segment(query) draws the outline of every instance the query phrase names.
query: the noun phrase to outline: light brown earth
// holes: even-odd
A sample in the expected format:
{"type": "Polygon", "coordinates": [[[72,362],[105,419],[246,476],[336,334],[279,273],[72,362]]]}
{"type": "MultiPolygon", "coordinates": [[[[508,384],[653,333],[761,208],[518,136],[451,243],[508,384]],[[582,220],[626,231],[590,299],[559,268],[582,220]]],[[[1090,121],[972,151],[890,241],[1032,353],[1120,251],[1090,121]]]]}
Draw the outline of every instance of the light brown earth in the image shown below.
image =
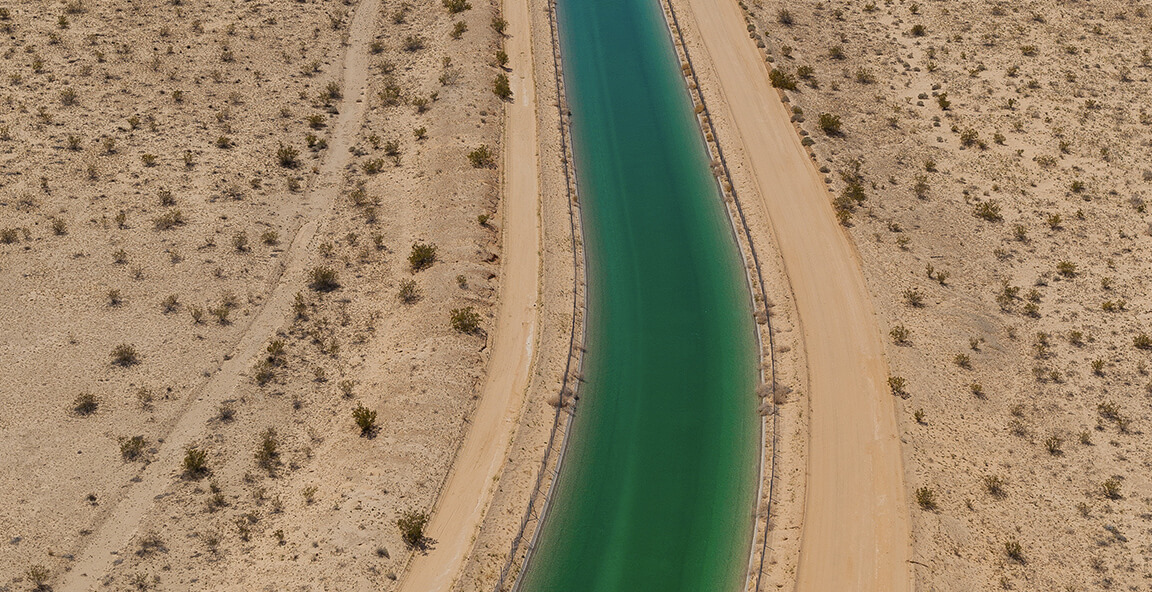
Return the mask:
{"type": "Polygon", "coordinates": [[[410,556],[395,524],[401,513],[432,508],[485,378],[500,270],[499,178],[501,102],[491,91],[500,39],[491,26],[496,7],[484,2],[452,15],[440,1],[390,5],[376,0],[257,4],[242,1],[141,3],[87,0],[67,3],[11,2],[0,18],[6,39],[0,195],[0,365],[0,494],[12,502],[0,505],[0,587],[30,588],[40,576],[56,589],[391,589],[410,556]],[[409,248],[416,241],[438,245],[435,264],[417,273],[409,269],[409,248]],[[450,328],[450,310],[468,307],[480,315],[480,332],[465,335],[450,328]],[[208,452],[207,476],[181,474],[186,444],[208,452]],[[360,405],[377,412],[375,438],[361,437],[351,412],[360,405]],[[314,290],[309,273],[318,266],[335,270],[339,288],[314,290]],[[125,368],[112,364],[108,353],[121,342],[135,346],[138,360],[125,368]],[[474,168],[466,155],[484,143],[497,155],[493,166],[474,168]],[[281,167],[276,154],[279,144],[296,148],[296,167],[281,167]],[[122,456],[122,438],[142,437],[139,456],[122,456]],[[75,411],[77,396],[87,392],[96,398],[94,413],[75,411]],[[413,280],[417,298],[400,302],[400,283],[413,280]],[[160,218],[178,211],[183,220],[163,225],[160,218]]]}
{"type": "Polygon", "coordinates": [[[503,188],[501,298],[493,327],[494,338],[480,401],[469,421],[468,431],[428,523],[427,534],[434,542],[429,549],[415,555],[400,583],[399,590],[417,592],[446,592],[454,587],[467,560],[502,473],[503,465],[519,425],[537,348],[540,262],[539,184],[538,180],[535,85],[533,72],[532,43],[527,0],[505,0],[501,16],[508,22],[505,43],[514,98],[505,106],[503,188]]]}

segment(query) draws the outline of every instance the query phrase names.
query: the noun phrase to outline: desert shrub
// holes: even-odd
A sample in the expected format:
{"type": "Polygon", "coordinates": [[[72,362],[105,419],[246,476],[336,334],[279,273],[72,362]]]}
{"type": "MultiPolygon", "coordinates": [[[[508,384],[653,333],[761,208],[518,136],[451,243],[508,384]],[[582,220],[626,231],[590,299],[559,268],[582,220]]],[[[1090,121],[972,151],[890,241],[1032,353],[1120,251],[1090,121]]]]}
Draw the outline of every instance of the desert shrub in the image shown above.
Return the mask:
{"type": "Polygon", "coordinates": [[[970,358],[967,354],[961,353],[954,356],[954,363],[958,366],[965,369],[971,369],[972,367],[970,358]]]}
{"type": "Polygon", "coordinates": [[[261,434],[261,440],[257,448],[255,455],[257,465],[272,474],[280,465],[280,456],[278,451],[279,443],[276,430],[270,427],[261,434]]]}
{"type": "Polygon", "coordinates": [[[403,42],[402,47],[405,51],[414,52],[423,49],[425,46],[425,38],[419,35],[408,35],[403,42]]]}
{"type": "Polygon", "coordinates": [[[1121,482],[1116,477],[1111,477],[1103,482],[1102,487],[1103,493],[1106,498],[1114,500],[1122,498],[1121,489],[1121,482]]]}
{"type": "Polygon", "coordinates": [[[999,203],[995,200],[988,200],[977,205],[974,211],[974,215],[987,221],[992,222],[997,222],[1002,220],[1001,209],[999,203]]]}
{"type": "Polygon", "coordinates": [[[330,292],[339,288],[340,284],[338,280],[338,272],[331,267],[325,266],[319,266],[312,269],[309,273],[309,287],[318,292],[330,292]]]}
{"type": "Polygon", "coordinates": [[[472,8],[471,4],[466,0],[443,0],[443,5],[450,14],[457,14],[472,8]]]}
{"type": "Polygon", "coordinates": [[[1014,539],[1007,540],[1004,546],[1006,555],[1011,559],[1020,563],[1025,563],[1022,547],[1020,543],[1014,539]]]}
{"type": "Polygon", "coordinates": [[[986,396],[983,388],[980,383],[970,383],[969,388],[970,392],[975,396],[980,399],[984,399],[986,396]]]}
{"type": "Polygon", "coordinates": [[[911,331],[901,324],[891,328],[890,335],[894,343],[901,345],[909,344],[910,340],[909,340],[911,331]]]}
{"type": "Polygon", "coordinates": [[[498,16],[494,16],[491,21],[491,26],[494,31],[499,35],[504,36],[506,28],[508,24],[506,20],[498,16]]]}
{"type": "Polygon", "coordinates": [[[121,437],[118,439],[123,460],[129,462],[142,458],[147,446],[147,442],[144,437],[140,435],[129,437],[121,437]]]}
{"type": "Polygon", "coordinates": [[[1138,349],[1147,350],[1152,349],[1152,338],[1146,333],[1142,332],[1134,337],[1133,340],[1134,347],[1138,349]]]}
{"type": "Polygon", "coordinates": [[[467,23],[463,21],[457,21],[454,25],[452,30],[450,33],[450,37],[455,40],[459,40],[466,31],[468,30],[467,23]]]}
{"type": "Polygon", "coordinates": [[[401,280],[398,293],[398,299],[402,302],[408,304],[413,303],[419,300],[421,296],[420,291],[415,281],[411,279],[404,279],[406,280],[401,280]]]}
{"type": "Polygon", "coordinates": [[[186,450],[185,456],[182,462],[183,476],[189,479],[199,479],[208,474],[209,470],[207,463],[208,458],[207,451],[201,449],[195,446],[189,446],[186,450]]]}
{"type": "Polygon", "coordinates": [[[502,100],[507,101],[512,98],[512,91],[510,87],[509,79],[505,73],[502,72],[497,74],[494,80],[494,93],[502,100]]]}
{"type": "Polygon", "coordinates": [[[208,309],[208,312],[217,318],[218,323],[222,325],[226,325],[230,323],[229,318],[231,310],[228,306],[221,304],[221,305],[214,307],[208,309]]]}
{"type": "Polygon", "coordinates": [[[151,167],[156,165],[158,156],[150,153],[146,153],[140,156],[143,163],[146,167],[151,167]]]}
{"type": "Polygon", "coordinates": [[[365,161],[361,166],[362,169],[365,174],[374,175],[380,173],[384,168],[384,161],[381,157],[377,159],[370,159],[365,161]]]}
{"type": "Polygon", "coordinates": [[[310,128],[315,129],[322,129],[325,125],[325,116],[321,114],[313,114],[306,117],[306,120],[310,128]]]}
{"type": "Polygon", "coordinates": [[[991,495],[998,498],[1006,497],[1006,492],[1004,488],[1004,482],[1002,478],[996,475],[986,475],[983,479],[983,484],[986,491],[991,495]]]}
{"type": "Polygon", "coordinates": [[[436,245],[429,243],[427,244],[418,242],[413,244],[408,261],[412,272],[417,272],[428,268],[435,262],[437,249],[436,245]]]}
{"type": "Polygon", "coordinates": [[[937,505],[934,492],[931,488],[925,486],[918,488],[915,492],[915,497],[918,504],[923,510],[930,511],[937,509],[937,505]]]}
{"type": "Polygon", "coordinates": [[[424,512],[410,511],[405,512],[396,522],[400,530],[402,538],[407,546],[411,549],[424,549],[430,541],[425,537],[425,528],[429,520],[429,516],[424,512]]]}
{"type": "Polygon", "coordinates": [[[1053,456],[1058,456],[1063,453],[1062,449],[1063,439],[1057,435],[1053,435],[1044,440],[1045,447],[1049,454],[1053,456]]]}
{"type": "Polygon", "coordinates": [[[136,349],[131,344],[121,344],[112,349],[111,353],[112,363],[119,366],[128,367],[138,363],[139,359],[136,349]]]}
{"type": "Polygon", "coordinates": [[[353,418],[357,426],[360,428],[362,437],[373,437],[378,428],[375,423],[376,422],[377,412],[369,409],[360,404],[353,410],[353,418]]]}
{"type": "Polygon", "coordinates": [[[903,293],[904,302],[909,306],[916,308],[920,308],[924,306],[924,302],[923,295],[915,288],[908,288],[903,293]]]}
{"type": "Polygon", "coordinates": [[[773,87],[786,90],[796,90],[797,86],[796,80],[792,75],[777,68],[773,68],[769,73],[770,82],[773,87]]]}
{"type": "Polygon", "coordinates": [[[903,377],[895,376],[890,376],[888,379],[888,384],[892,393],[895,395],[904,397],[907,394],[906,389],[906,381],[903,377]]]}
{"type": "Polygon", "coordinates": [[[97,397],[90,393],[82,393],[73,401],[72,408],[77,415],[84,416],[88,416],[94,414],[98,409],[99,405],[99,401],[97,397]]]}
{"type": "Polygon", "coordinates": [[[186,224],[186,220],[181,210],[171,210],[154,219],[154,228],[157,230],[169,230],[179,226],[186,224]]]}
{"type": "Polygon", "coordinates": [[[495,162],[495,155],[486,144],[482,144],[468,154],[468,158],[471,164],[474,168],[489,168],[494,166],[495,162]]]}
{"type": "Polygon", "coordinates": [[[910,32],[912,36],[917,37],[922,37],[926,35],[926,28],[921,24],[916,24],[911,28],[910,32]]]}
{"type": "Polygon", "coordinates": [[[123,303],[123,299],[121,295],[120,290],[116,289],[110,289],[107,294],[108,301],[109,307],[118,307],[123,303]]]}
{"type": "Polygon", "coordinates": [[[38,592],[47,591],[51,590],[48,581],[50,574],[47,568],[41,565],[35,565],[28,568],[25,575],[33,587],[32,589],[38,592]]]}
{"type": "Polygon", "coordinates": [[[280,144],[277,150],[276,155],[277,160],[281,167],[288,168],[296,168],[299,164],[298,159],[299,151],[291,146],[280,144]]]}
{"type": "Polygon", "coordinates": [[[827,136],[837,136],[841,134],[841,119],[838,115],[834,115],[829,113],[821,113],[818,118],[818,126],[827,136]]]}
{"type": "Polygon", "coordinates": [[[450,314],[450,324],[452,328],[458,332],[469,334],[476,332],[479,328],[480,322],[480,315],[474,311],[472,307],[468,306],[461,309],[453,309],[450,314]]]}

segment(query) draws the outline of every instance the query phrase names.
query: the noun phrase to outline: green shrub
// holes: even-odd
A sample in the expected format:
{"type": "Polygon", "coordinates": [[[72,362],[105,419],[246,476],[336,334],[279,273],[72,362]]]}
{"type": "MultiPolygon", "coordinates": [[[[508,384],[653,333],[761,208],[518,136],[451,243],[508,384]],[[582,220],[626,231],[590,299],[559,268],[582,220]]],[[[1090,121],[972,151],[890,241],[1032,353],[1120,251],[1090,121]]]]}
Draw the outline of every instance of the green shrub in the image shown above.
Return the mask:
{"type": "Polygon", "coordinates": [[[279,443],[277,438],[277,434],[274,428],[269,427],[262,433],[260,443],[255,454],[257,465],[271,474],[281,465],[278,449],[279,443]]]}
{"type": "Polygon", "coordinates": [[[97,397],[90,393],[81,393],[73,402],[73,410],[77,415],[84,416],[88,416],[94,414],[98,409],[99,405],[99,401],[97,397]]]}
{"type": "Polygon", "coordinates": [[[137,460],[142,458],[147,445],[145,438],[140,435],[129,437],[121,437],[118,439],[120,447],[120,451],[123,459],[128,462],[137,460]]]}
{"type": "Polygon", "coordinates": [[[1020,563],[1025,563],[1024,557],[1021,544],[1013,538],[1005,542],[1005,552],[1008,557],[1020,563]]]}
{"type": "Polygon", "coordinates": [[[494,166],[495,162],[495,156],[489,147],[485,144],[482,144],[468,154],[468,159],[474,168],[489,168],[494,166]]]}
{"type": "Polygon", "coordinates": [[[458,332],[468,334],[474,333],[479,329],[480,321],[480,315],[474,311],[472,307],[469,306],[461,309],[453,309],[450,314],[450,323],[452,328],[458,332]]]}
{"type": "Polygon", "coordinates": [[[299,164],[298,159],[299,151],[291,146],[280,144],[277,150],[276,155],[277,160],[280,165],[285,168],[296,168],[299,164]]]}
{"type": "Polygon", "coordinates": [[[797,82],[793,76],[777,68],[773,68],[769,73],[770,82],[773,87],[786,90],[796,90],[797,86],[797,82]]]}
{"type": "Polygon", "coordinates": [[[406,280],[401,280],[398,295],[399,300],[404,303],[409,304],[413,303],[419,300],[421,296],[420,291],[415,281],[411,279],[404,279],[406,280]]]}
{"type": "Polygon", "coordinates": [[[1121,489],[1121,482],[1116,477],[1112,477],[1103,482],[1102,486],[1103,492],[1106,498],[1114,500],[1122,498],[1121,489]]]}
{"type": "Polygon", "coordinates": [[[112,363],[122,367],[128,367],[138,363],[139,361],[137,352],[133,346],[129,344],[122,344],[115,347],[111,353],[112,363]]]}
{"type": "Polygon", "coordinates": [[[974,215],[987,221],[992,222],[1002,221],[1001,208],[996,200],[988,200],[977,205],[974,211],[974,215]]]}
{"type": "Polygon", "coordinates": [[[834,115],[829,113],[822,113],[819,115],[818,122],[819,127],[827,136],[837,136],[841,134],[841,119],[838,115],[834,115]]]}
{"type": "Polygon", "coordinates": [[[497,74],[496,78],[494,80],[494,93],[502,100],[507,101],[512,98],[512,92],[509,80],[505,73],[502,72],[497,74]]]}
{"type": "Polygon", "coordinates": [[[406,544],[411,549],[424,549],[430,542],[425,535],[425,528],[429,520],[429,516],[424,512],[410,511],[405,512],[396,522],[400,530],[402,538],[406,544]]]}
{"type": "Polygon", "coordinates": [[[926,486],[918,488],[915,492],[915,497],[918,504],[921,508],[927,511],[935,510],[937,506],[934,493],[932,489],[926,486]]]}
{"type": "Polygon", "coordinates": [[[432,266],[436,259],[437,248],[435,244],[427,244],[418,242],[413,244],[408,261],[412,272],[417,272],[432,266]]]}
{"type": "Polygon", "coordinates": [[[314,291],[323,292],[330,292],[339,288],[340,284],[338,280],[338,272],[331,267],[325,266],[319,266],[312,269],[309,273],[309,285],[314,291]]]}
{"type": "Polygon", "coordinates": [[[209,473],[207,462],[207,451],[200,449],[195,446],[189,446],[186,450],[185,456],[182,462],[183,476],[189,479],[199,479],[209,473]]]}
{"type": "Polygon", "coordinates": [[[443,0],[442,3],[446,10],[451,14],[457,14],[472,8],[471,4],[466,0],[443,0]]]}
{"type": "Polygon", "coordinates": [[[370,438],[374,436],[378,428],[375,424],[377,415],[377,411],[368,409],[359,403],[353,411],[353,417],[356,424],[361,430],[361,436],[370,438]]]}
{"type": "Polygon", "coordinates": [[[907,395],[906,388],[906,381],[903,377],[895,376],[890,376],[888,379],[888,384],[892,393],[895,395],[903,397],[907,395]]]}
{"type": "Polygon", "coordinates": [[[1135,347],[1139,349],[1146,350],[1152,349],[1152,338],[1146,333],[1143,332],[1134,337],[1133,342],[1135,347]]]}

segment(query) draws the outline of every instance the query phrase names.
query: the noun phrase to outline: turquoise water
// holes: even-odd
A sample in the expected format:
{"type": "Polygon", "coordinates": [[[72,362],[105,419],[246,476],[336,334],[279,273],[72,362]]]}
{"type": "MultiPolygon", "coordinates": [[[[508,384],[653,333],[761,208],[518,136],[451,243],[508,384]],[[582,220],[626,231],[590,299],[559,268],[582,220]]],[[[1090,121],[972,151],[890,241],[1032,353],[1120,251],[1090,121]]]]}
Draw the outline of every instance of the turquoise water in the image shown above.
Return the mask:
{"type": "Polygon", "coordinates": [[[659,6],[655,0],[559,0],[559,22],[589,264],[588,350],[576,420],[552,506],[520,589],[526,592],[736,591],[741,588],[747,565],[758,471],[759,420],[753,391],[757,376],[756,345],[743,270],[659,6]]]}

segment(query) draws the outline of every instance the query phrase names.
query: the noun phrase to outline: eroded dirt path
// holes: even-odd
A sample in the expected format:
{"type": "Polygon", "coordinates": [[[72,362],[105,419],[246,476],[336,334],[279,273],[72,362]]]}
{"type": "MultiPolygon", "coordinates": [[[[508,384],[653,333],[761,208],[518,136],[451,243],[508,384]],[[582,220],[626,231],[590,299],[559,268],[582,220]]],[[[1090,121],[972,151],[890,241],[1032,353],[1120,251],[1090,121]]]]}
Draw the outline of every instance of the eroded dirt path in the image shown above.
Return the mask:
{"type": "Polygon", "coordinates": [[[167,436],[154,461],[145,468],[91,535],[88,543],[57,589],[63,592],[83,591],[95,588],[134,536],[157,496],[163,494],[177,477],[186,447],[195,443],[220,402],[228,398],[248,372],[252,359],[262,351],[271,335],[284,323],[295,293],[306,283],[305,274],[310,258],[310,244],[339,194],[343,181],[343,171],[351,157],[349,149],[355,142],[366,109],[369,74],[369,45],[374,36],[375,19],[380,9],[380,0],[360,0],[350,25],[348,46],[343,65],[343,95],[327,151],[320,166],[319,178],[315,180],[298,215],[299,228],[294,234],[290,245],[281,256],[280,272],[274,290],[254,317],[228,358],[214,373],[167,436]]]}
{"type": "Polygon", "coordinates": [[[503,262],[500,303],[493,332],[494,340],[484,388],[467,434],[433,512],[425,534],[436,542],[427,552],[415,555],[398,590],[414,592],[444,592],[451,589],[464,565],[495,490],[508,449],[517,428],[537,349],[540,255],[539,192],[535,93],[528,0],[505,0],[502,15],[508,22],[505,46],[509,62],[513,101],[506,106],[503,194],[503,262]]]}
{"type": "Polygon", "coordinates": [[[789,112],[770,85],[762,56],[749,37],[740,10],[735,1],[686,0],[700,38],[716,72],[722,97],[712,114],[717,120],[727,119],[759,191],[744,198],[758,201],[768,215],[790,280],[804,334],[809,375],[810,437],[806,502],[796,590],[826,592],[834,590],[899,592],[910,589],[908,520],[901,453],[879,330],[855,249],[835,219],[824,184],[792,126],[789,112]]]}

